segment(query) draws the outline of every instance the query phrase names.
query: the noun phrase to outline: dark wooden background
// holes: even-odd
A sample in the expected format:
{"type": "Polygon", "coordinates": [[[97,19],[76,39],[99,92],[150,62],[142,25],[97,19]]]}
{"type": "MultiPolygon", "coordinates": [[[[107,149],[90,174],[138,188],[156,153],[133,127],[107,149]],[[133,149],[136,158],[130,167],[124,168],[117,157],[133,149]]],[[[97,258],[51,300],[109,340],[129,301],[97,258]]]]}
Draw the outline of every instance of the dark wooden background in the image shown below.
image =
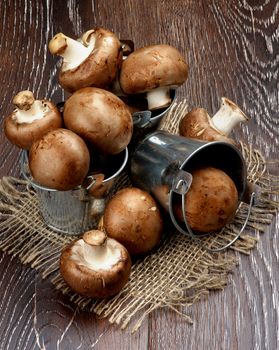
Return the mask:
{"type": "MultiPolygon", "coordinates": [[[[51,56],[47,49],[47,43],[54,34],[61,31],[70,36],[75,36],[95,26],[102,26],[112,30],[123,39],[133,39],[137,48],[147,44],[166,43],[176,46],[184,55],[190,66],[189,80],[179,89],[178,98],[187,98],[191,106],[203,106],[212,113],[218,108],[221,95],[236,101],[251,118],[250,125],[239,128],[234,135],[260,149],[269,159],[277,157],[279,134],[278,127],[279,95],[278,91],[279,71],[279,4],[277,0],[231,0],[105,0],[77,1],[1,0],[0,5],[0,90],[1,120],[13,109],[11,102],[13,95],[23,89],[32,89],[39,98],[47,97],[57,102],[63,100],[64,94],[57,82],[57,59],[51,56]]],[[[195,324],[189,325],[179,316],[165,309],[156,311],[147,318],[138,332],[132,335],[128,331],[122,331],[105,320],[97,320],[94,315],[79,311],[47,281],[42,281],[35,271],[6,254],[0,253],[0,350],[23,349],[108,349],[112,350],[127,349],[275,349],[279,348],[278,322],[279,318],[279,270],[278,217],[261,237],[257,247],[249,257],[241,255],[239,265],[232,275],[224,292],[213,292],[210,296],[187,310],[193,318],[195,324]]],[[[0,176],[18,173],[18,150],[6,141],[1,126],[0,139],[0,176]]]]}

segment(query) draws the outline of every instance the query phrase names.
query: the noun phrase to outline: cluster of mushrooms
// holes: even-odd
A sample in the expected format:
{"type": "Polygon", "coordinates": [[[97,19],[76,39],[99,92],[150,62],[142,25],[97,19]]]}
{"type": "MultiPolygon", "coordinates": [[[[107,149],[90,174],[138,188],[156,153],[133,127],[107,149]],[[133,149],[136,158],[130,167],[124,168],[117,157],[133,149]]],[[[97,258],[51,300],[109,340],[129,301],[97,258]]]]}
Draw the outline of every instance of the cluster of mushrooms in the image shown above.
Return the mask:
{"type": "MultiPolygon", "coordinates": [[[[28,159],[31,175],[38,184],[60,191],[72,190],[82,185],[91,171],[103,182],[102,169],[94,168],[94,163],[99,154],[106,156],[119,154],[130,144],[133,134],[132,112],[146,109],[152,111],[169,106],[171,102],[170,91],[184,83],[188,75],[188,65],[177,49],[169,45],[153,45],[133,50],[129,44],[121,42],[115,34],[104,28],[96,28],[88,31],[75,41],[61,33],[54,36],[49,43],[50,53],[63,57],[59,76],[59,84],[72,95],[65,101],[62,112],[50,100],[36,100],[31,91],[21,91],[12,99],[16,109],[5,119],[4,128],[7,138],[15,145],[28,151],[28,159]]],[[[86,232],[62,251],[60,262],[60,270],[63,277],[72,290],[83,296],[98,298],[109,297],[119,292],[128,281],[131,269],[131,257],[144,255],[152,251],[161,241],[163,230],[163,221],[159,206],[149,193],[138,188],[132,187],[119,190],[106,205],[101,225],[97,229],[86,232]]],[[[233,217],[237,207],[237,191],[233,182],[225,173],[217,169],[198,169],[193,175],[193,184],[186,197],[188,209],[186,215],[193,229],[203,233],[213,231],[228,223],[233,217]],[[232,189],[233,196],[227,204],[221,199],[216,200],[216,181],[212,181],[212,176],[220,178],[223,193],[232,189]],[[204,192],[200,197],[216,203],[214,210],[204,210],[204,217],[200,217],[202,205],[205,209],[207,204],[192,200],[198,192],[204,192]],[[195,207],[190,203],[196,203],[195,207]]],[[[199,138],[205,140],[223,140],[232,143],[229,134],[232,128],[240,121],[248,119],[229,99],[223,99],[223,106],[212,119],[204,109],[193,110],[182,119],[180,125],[180,134],[187,137],[199,138]]],[[[176,207],[177,215],[182,221],[181,208],[176,207]]]]}

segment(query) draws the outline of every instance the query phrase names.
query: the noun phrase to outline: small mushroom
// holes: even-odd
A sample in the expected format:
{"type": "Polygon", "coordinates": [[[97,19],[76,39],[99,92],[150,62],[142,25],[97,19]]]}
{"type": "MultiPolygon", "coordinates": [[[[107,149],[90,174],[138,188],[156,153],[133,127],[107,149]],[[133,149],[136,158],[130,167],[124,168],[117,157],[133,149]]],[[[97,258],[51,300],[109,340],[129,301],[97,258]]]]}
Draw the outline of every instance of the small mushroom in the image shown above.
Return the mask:
{"type": "Polygon", "coordinates": [[[103,88],[109,88],[116,77],[122,62],[122,48],[119,40],[114,33],[103,28],[97,28],[86,32],[77,40],[72,39],[61,33],[56,34],[49,43],[49,49],[52,54],[63,57],[63,61],[59,76],[59,83],[67,91],[72,92],[84,87],[93,86],[103,88]]]}
{"type": "Polygon", "coordinates": [[[89,195],[97,199],[105,198],[107,194],[108,194],[112,187],[114,182],[112,181],[105,181],[105,175],[101,173],[97,173],[99,174],[92,174],[93,180],[93,184],[88,191],[89,195]]]}
{"type": "Polygon", "coordinates": [[[157,204],[150,194],[138,188],[133,187],[131,188],[125,188],[117,192],[113,198],[107,203],[104,214],[103,221],[103,226],[108,236],[115,239],[124,245],[131,255],[141,255],[150,252],[160,241],[163,230],[163,222],[159,208],[157,204]]]}
{"type": "Polygon", "coordinates": [[[185,82],[188,76],[188,66],[179,51],[175,48],[169,45],[153,45],[138,49],[133,52],[123,61],[120,73],[120,85],[124,93],[129,94],[147,93],[148,109],[151,110],[162,108],[171,104],[170,89],[173,89],[179,86],[185,82]]]}
{"type": "Polygon", "coordinates": [[[125,149],[131,140],[133,129],[133,123],[131,114],[123,101],[115,95],[108,91],[102,89],[91,87],[87,87],[77,91],[71,96],[67,100],[64,107],[64,120],[66,127],[79,135],[87,142],[103,153],[111,154],[115,154],[119,153],[125,149]]]}
{"type": "MultiPolygon", "coordinates": [[[[203,168],[197,169],[192,172],[193,181],[190,188],[185,197],[185,212],[187,221],[192,230],[203,233],[209,233],[219,230],[227,224],[234,218],[238,205],[238,191],[232,179],[223,171],[219,169],[211,167],[207,167],[203,168]]],[[[174,202],[174,212],[179,221],[183,221],[182,208],[181,201],[174,202]]]]}
{"type": "Polygon", "coordinates": [[[221,106],[218,112],[211,118],[210,117],[205,109],[201,108],[193,109],[182,118],[179,125],[179,132],[181,136],[209,141],[223,141],[231,144],[235,144],[235,141],[229,137],[229,135],[235,126],[242,122],[248,121],[249,119],[236,104],[227,98],[223,97],[221,100],[221,106]]]}
{"type": "Polygon", "coordinates": [[[104,298],[117,294],[122,289],[129,279],[131,268],[131,259],[126,249],[118,242],[111,238],[107,238],[104,232],[97,230],[92,230],[85,233],[82,238],[77,240],[66,246],[62,252],[60,260],[60,271],[65,281],[73,291],[85,297],[104,298]]]}
{"type": "Polygon", "coordinates": [[[9,141],[20,148],[29,149],[34,141],[39,139],[49,131],[62,127],[62,118],[60,113],[56,107],[51,101],[45,100],[35,100],[33,93],[27,90],[18,93],[13,99],[13,103],[17,108],[8,116],[6,118],[4,122],[4,132],[9,141]]]}
{"type": "Polygon", "coordinates": [[[73,189],[82,184],[89,170],[90,157],[89,152],[85,143],[78,135],[69,130],[60,128],[50,132],[34,143],[32,145],[29,152],[29,166],[32,177],[40,184],[46,187],[62,191],[73,189]]]}

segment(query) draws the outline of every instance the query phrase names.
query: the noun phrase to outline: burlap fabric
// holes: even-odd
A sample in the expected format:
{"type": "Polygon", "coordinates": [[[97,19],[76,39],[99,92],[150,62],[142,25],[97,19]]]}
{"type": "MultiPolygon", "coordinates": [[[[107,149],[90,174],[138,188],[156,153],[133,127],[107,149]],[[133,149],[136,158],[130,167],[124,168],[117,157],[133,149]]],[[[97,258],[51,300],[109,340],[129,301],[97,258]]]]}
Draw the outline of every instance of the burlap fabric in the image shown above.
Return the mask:
{"type": "MultiPolygon", "coordinates": [[[[181,314],[186,320],[191,321],[187,314],[187,307],[209,293],[210,290],[221,289],[226,286],[228,274],[235,266],[236,258],[232,251],[236,250],[245,254],[249,254],[250,250],[254,247],[260,232],[264,232],[266,226],[270,224],[278,207],[278,203],[274,197],[279,193],[278,178],[268,174],[266,161],[259,152],[241,143],[242,152],[247,163],[249,181],[257,185],[258,196],[256,205],[253,209],[247,227],[241,236],[228,251],[220,253],[209,253],[187,237],[175,231],[171,225],[166,225],[165,237],[159,248],[151,254],[134,262],[129,282],[119,294],[109,300],[95,300],[81,297],[71,292],[59,274],[59,260],[61,249],[74,238],[56,233],[45,225],[40,216],[36,194],[25,181],[10,177],[4,177],[0,183],[0,249],[14,256],[18,257],[23,264],[28,264],[33,268],[40,272],[42,277],[50,280],[57,289],[68,294],[70,299],[81,308],[86,308],[123,328],[130,324],[132,332],[137,330],[146,316],[155,309],[161,307],[167,307],[181,314]]],[[[236,235],[246,218],[248,204],[242,203],[232,224],[228,225],[222,233],[204,239],[205,244],[213,248],[230,241],[236,235]]],[[[175,103],[159,127],[173,133],[177,132],[178,124],[181,117],[185,115],[187,108],[186,102],[175,103]]],[[[127,174],[123,174],[118,183],[118,188],[131,185],[127,174]]]]}

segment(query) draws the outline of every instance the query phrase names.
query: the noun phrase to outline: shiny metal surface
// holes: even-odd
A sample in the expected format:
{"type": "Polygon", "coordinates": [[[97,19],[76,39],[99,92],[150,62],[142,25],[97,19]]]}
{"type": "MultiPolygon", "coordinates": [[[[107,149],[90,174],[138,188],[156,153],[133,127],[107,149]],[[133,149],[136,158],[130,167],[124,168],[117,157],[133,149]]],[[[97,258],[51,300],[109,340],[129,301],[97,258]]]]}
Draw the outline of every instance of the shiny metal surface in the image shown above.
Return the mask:
{"type": "Polygon", "coordinates": [[[88,183],[85,188],[81,186],[71,191],[58,191],[54,189],[47,188],[35,182],[30,173],[29,169],[27,152],[23,150],[21,157],[21,174],[29,182],[31,187],[36,191],[39,204],[39,209],[44,220],[48,226],[56,231],[69,235],[74,235],[82,233],[89,229],[96,228],[103,213],[106,201],[109,194],[112,191],[114,182],[121,173],[127,163],[128,157],[128,151],[127,148],[117,156],[118,166],[115,172],[103,180],[103,183],[109,190],[103,198],[96,198],[89,194],[88,189],[93,190],[95,181],[94,176],[90,175],[89,178],[93,185],[88,187],[88,183]]]}
{"type": "Polygon", "coordinates": [[[187,191],[191,183],[190,173],[192,169],[209,166],[215,167],[222,170],[230,176],[236,185],[240,202],[244,194],[247,180],[246,165],[241,153],[238,149],[230,144],[222,142],[207,142],[191,139],[168,133],[164,131],[156,131],[145,138],[139,145],[135,151],[131,161],[131,173],[133,184],[153,194],[159,202],[170,214],[173,223],[180,231],[187,234],[188,223],[178,223],[173,213],[173,205],[175,201],[180,201],[187,191]],[[181,182],[184,184],[181,189],[181,182]]]}

